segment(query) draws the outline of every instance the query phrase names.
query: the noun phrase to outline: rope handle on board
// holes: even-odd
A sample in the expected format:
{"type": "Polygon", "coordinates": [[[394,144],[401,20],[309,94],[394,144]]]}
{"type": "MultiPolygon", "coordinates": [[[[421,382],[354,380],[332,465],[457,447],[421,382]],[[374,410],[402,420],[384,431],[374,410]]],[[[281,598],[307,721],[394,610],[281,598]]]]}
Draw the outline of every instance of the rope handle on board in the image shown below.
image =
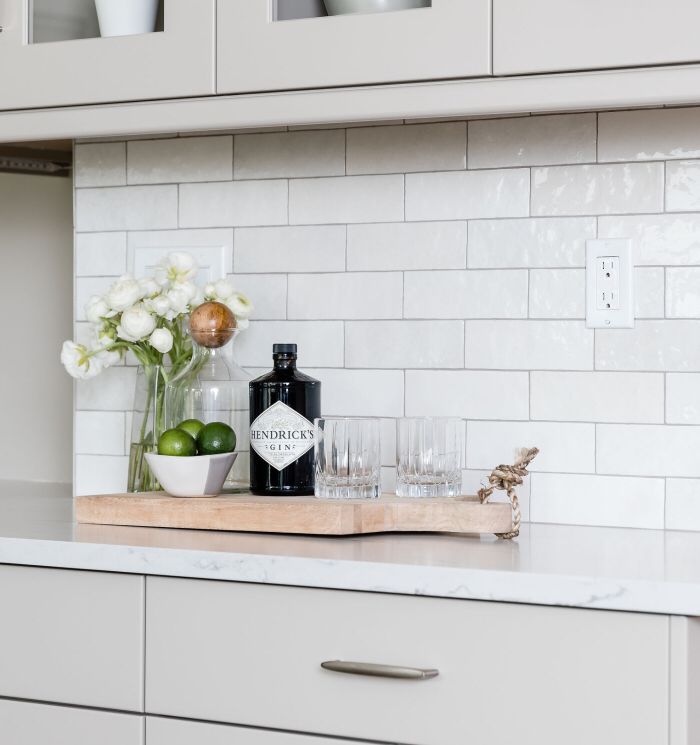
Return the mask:
{"type": "Polygon", "coordinates": [[[477,493],[482,504],[487,502],[495,490],[505,490],[512,504],[513,520],[512,530],[506,533],[496,534],[499,539],[511,539],[519,535],[521,520],[521,512],[515,487],[523,484],[523,478],[528,475],[527,467],[540,451],[537,447],[525,448],[520,450],[513,465],[500,465],[495,468],[488,479],[489,486],[481,488],[477,493]]]}

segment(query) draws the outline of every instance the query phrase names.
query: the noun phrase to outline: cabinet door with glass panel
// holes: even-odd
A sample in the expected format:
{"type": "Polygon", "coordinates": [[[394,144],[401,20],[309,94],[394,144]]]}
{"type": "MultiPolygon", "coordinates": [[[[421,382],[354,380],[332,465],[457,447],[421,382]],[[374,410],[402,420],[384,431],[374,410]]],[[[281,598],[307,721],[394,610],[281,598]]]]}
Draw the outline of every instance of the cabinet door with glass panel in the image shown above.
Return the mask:
{"type": "Polygon", "coordinates": [[[214,93],[215,0],[58,0],[0,0],[0,110],[45,107],[191,96],[214,93]]]}
{"type": "Polygon", "coordinates": [[[491,0],[245,0],[218,0],[217,40],[218,93],[282,90],[457,78],[489,75],[491,71],[491,0]]]}

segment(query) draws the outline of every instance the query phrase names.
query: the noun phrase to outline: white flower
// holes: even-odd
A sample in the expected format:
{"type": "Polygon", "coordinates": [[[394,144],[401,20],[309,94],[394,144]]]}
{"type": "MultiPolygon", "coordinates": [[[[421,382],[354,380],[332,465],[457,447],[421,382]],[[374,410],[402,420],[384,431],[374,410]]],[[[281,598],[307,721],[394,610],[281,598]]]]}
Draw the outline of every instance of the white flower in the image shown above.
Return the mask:
{"type": "Polygon", "coordinates": [[[237,319],[237,329],[240,330],[244,330],[248,328],[251,322],[247,319],[237,319]]]}
{"type": "Polygon", "coordinates": [[[119,312],[124,311],[132,306],[142,298],[142,291],[138,281],[129,275],[124,275],[115,283],[114,283],[105,296],[104,299],[108,306],[114,311],[119,312]]]}
{"type": "Polygon", "coordinates": [[[83,345],[77,344],[71,341],[65,341],[62,348],[61,355],[61,361],[70,375],[75,378],[85,380],[96,376],[103,370],[103,363],[99,360],[97,356],[92,356],[89,350],[83,345]]]}
{"type": "Polygon", "coordinates": [[[234,288],[232,284],[229,280],[225,279],[221,279],[215,283],[215,293],[218,299],[222,301],[225,301],[234,294],[234,288]]]}
{"type": "Polygon", "coordinates": [[[124,311],[121,317],[121,321],[117,329],[117,333],[120,338],[127,341],[136,342],[143,340],[151,334],[155,328],[156,324],[156,320],[141,303],[124,311]]]}
{"type": "Polygon", "coordinates": [[[156,280],[161,286],[165,286],[169,283],[181,283],[186,282],[194,278],[198,271],[198,266],[193,256],[187,252],[181,251],[168,253],[168,256],[161,261],[156,271],[156,280]]]}
{"type": "Polygon", "coordinates": [[[166,317],[171,320],[178,315],[185,314],[187,313],[190,299],[188,293],[181,289],[170,289],[167,294],[167,298],[169,302],[171,311],[166,317]]]}
{"type": "Polygon", "coordinates": [[[94,356],[103,366],[105,368],[115,365],[121,360],[121,355],[118,350],[103,349],[94,356]]]}
{"type": "Polygon", "coordinates": [[[204,295],[207,300],[215,299],[216,295],[216,285],[213,283],[207,283],[204,288],[204,295]]]}
{"type": "Polygon", "coordinates": [[[173,346],[173,334],[166,328],[154,329],[149,339],[149,343],[158,351],[164,354],[169,352],[173,346]]]}
{"type": "Polygon", "coordinates": [[[231,296],[226,299],[226,303],[235,315],[237,319],[247,319],[251,314],[253,310],[253,306],[249,298],[242,293],[238,292],[234,292],[231,296]]]}
{"type": "Polygon", "coordinates": [[[144,304],[147,309],[159,316],[164,317],[168,314],[171,309],[171,306],[167,296],[161,294],[153,298],[149,298],[144,301],[144,304]]]}
{"type": "Polygon", "coordinates": [[[92,295],[85,306],[85,311],[87,319],[90,323],[99,324],[102,322],[102,318],[106,317],[109,312],[109,308],[103,297],[92,295]]]}
{"type": "Polygon", "coordinates": [[[160,292],[160,287],[154,278],[143,278],[138,280],[141,291],[141,296],[144,298],[152,298],[160,292]]]}

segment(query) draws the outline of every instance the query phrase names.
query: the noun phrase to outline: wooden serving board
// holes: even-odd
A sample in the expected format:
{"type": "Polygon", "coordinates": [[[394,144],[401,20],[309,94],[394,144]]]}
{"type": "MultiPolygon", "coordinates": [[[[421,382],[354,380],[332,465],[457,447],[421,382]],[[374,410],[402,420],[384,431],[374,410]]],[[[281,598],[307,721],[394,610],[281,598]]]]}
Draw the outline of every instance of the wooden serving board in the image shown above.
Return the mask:
{"type": "Polygon", "coordinates": [[[351,535],[388,532],[505,533],[512,528],[512,513],[510,504],[502,503],[481,504],[477,497],[439,498],[400,498],[387,494],[375,500],[332,500],[309,497],[262,497],[248,494],[210,498],[175,498],[159,492],[152,493],[81,496],[75,499],[76,522],[128,526],[321,535],[351,535]]]}

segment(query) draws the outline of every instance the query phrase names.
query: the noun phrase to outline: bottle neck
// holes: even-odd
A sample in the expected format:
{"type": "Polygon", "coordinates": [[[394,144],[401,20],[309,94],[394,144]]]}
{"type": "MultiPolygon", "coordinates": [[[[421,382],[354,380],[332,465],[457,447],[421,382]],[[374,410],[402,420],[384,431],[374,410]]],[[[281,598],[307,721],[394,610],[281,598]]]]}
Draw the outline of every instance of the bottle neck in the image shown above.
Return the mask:
{"type": "Polygon", "coordinates": [[[280,371],[296,370],[297,360],[296,356],[288,355],[278,355],[273,357],[274,369],[280,371]]]}

